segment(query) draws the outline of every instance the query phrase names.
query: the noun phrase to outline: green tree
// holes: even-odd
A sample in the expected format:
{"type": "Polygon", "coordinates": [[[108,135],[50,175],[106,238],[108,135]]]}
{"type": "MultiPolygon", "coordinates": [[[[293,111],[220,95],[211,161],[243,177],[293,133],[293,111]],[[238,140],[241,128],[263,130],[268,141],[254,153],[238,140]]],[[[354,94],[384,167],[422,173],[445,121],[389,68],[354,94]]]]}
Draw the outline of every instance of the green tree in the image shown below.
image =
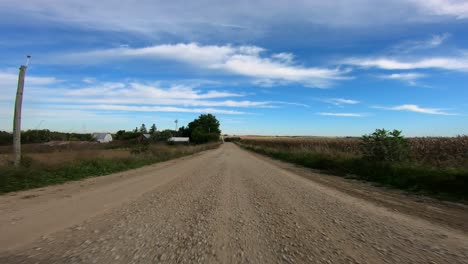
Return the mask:
{"type": "Polygon", "coordinates": [[[0,131],[0,145],[8,145],[12,144],[13,140],[13,136],[12,134],[5,131],[0,131]]]}
{"type": "Polygon", "coordinates": [[[143,133],[147,133],[147,130],[145,124],[142,124],[139,130],[139,132],[143,133]]]}
{"type": "Polygon", "coordinates": [[[149,132],[149,134],[154,135],[157,130],[157,128],[155,124],[153,122],[153,124],[150,129],[149,132]]]}
{"type": "Polygon", "coordinates": [[[182,126],[182,128],[181,126],[177,132],[177,136],[182,137],[191,137],[190,132],[188,127],[182,126]]]}
{"type": "Polygon", "coordinates": [[[187,132],[184,130],[185,133],[189,134],[192,142],[197,143],[204,143],[212,141],[218,141],[221,133],[220,127],[219,129],[220,124],[214,115],[210,114],[202,114],[196,119],[188,124],[187,132]]]}
{"type": "Polygon", "coordinates": [[[361,139],[361,148],[364,155],[366,159],[377,161],[402,161],[408,158],[409,152],[409,145],[407,141],[402,134],[402,131],[396,130],[390,131],[383,129],[376,129],[372,134],[368,135],[363,135],[361,139]]]}
{"type": "Polygon", "coordinates": [[[156,136],[157,140],[162,141],[166,141],[170,138],[172,137],[173,133],[171,130],[167,129],[162,131],[156,134],[158,135],[156,136]]]}

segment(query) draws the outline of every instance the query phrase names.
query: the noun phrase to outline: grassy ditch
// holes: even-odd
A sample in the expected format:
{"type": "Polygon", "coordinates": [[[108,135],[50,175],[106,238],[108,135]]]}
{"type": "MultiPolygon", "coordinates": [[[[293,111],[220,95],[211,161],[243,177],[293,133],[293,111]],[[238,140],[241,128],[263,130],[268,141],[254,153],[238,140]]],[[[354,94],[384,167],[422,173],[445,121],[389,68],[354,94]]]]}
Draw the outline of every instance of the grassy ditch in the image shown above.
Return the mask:
{"type": "Polygon", "coordinates": [[[47,161],[41,161],[30,157],[26,155],[23,159],[23,165],[19,168],[15,168],[10,165],[6,165],[0,166],[0,193],[4,193],[35,188],[77,180],[119,172],[144,166],[196,153],[202,151],[219,147],[220,143],[212,143],[208,144],[189,146],[184,145],[168,146],[163,144],[144,146],[140,146],[130,149],[124,150],[127,154],[123,156],[120,149],[118,153],[107,153],[107,155],[90,155],[89,150],[85,153],[74,151],[72,156],[70,152],[56,153],[52,153],[47,161]],[[62,160],[59,164],[50,159],[61,156],[66,158],[67,155],[74,157],[67,160],[62,160]]]}
{"type": "Polygon", "coordinates": [[[407,190],[436,196],[445,199],[468,200],[468,170],[461,168],[436,168],[427,166],[423,166],[409,162],[382,162],[370,161],[358,156],[337,156],[304,150],[297,151],[271,147],[257,146],[240,142],[242,143],[236,143],[243,148],[281,160],[301,165],[307,167],[321,170],[327,173],[346,177],[351,175],[356,178],[398,188],[407,190]]]}

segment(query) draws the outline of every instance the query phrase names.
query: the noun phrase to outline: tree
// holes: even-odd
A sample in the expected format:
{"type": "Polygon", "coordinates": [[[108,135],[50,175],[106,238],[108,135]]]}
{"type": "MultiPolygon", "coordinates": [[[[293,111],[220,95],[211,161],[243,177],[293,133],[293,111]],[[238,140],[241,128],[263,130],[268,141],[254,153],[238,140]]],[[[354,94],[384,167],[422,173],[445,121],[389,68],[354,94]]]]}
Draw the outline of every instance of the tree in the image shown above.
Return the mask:
{"type": "Polygon", "coordinates": [[[139,130],[139,132],[143,133],[147,133],[147,130],[145,124],[142,124],[139,130]]]}
{"type": "Polygon", "coordinates": [[[177,136],[182,137],[191,137],[190,132],[188,127],[182,126],[182,128],[181,126],[177,132],[177,136]]]}
{"type": "Polygon", "coordinates": [[[188,124],[187,131],[183,130],[185,133],[189,134],[192,142],[199,143],[204,143],[212,141],[218,141],[222,130],[219,129],[220,124],[214,115],[210,114],[202,114],[196,119],[188,124]]]}
{"type": "Polygon", "coordinates": [[[171,130],[167,129],[162,131],[157,134],[157,140],[164,141],[166,141],[173,136],[171,135],[173,134],[171,130]]]}
{"type": "Polygon", "coordinates": [[[396,130],[390,131],[383,129],[376,129],[372,134],[368,135],[363,135],[361,139],[361,147],[365,158],[376,161],[402,161],[408,158],[409,152],[409,145],[407,141],[402,134],[402,131],[396,130]]]}
{"type": "Polygon", "coordinates": [[[157,128],[155,124],[153,122],[153,124],[150,129],[149,132],[149,134],[154,135],[157,130],[157,128]]]}
{"type": "Polygon", "coordinates": [[[139,132],[138,131],[138,127],[134,127],[136,128],[132,131],[135,133],[139,132]]]}

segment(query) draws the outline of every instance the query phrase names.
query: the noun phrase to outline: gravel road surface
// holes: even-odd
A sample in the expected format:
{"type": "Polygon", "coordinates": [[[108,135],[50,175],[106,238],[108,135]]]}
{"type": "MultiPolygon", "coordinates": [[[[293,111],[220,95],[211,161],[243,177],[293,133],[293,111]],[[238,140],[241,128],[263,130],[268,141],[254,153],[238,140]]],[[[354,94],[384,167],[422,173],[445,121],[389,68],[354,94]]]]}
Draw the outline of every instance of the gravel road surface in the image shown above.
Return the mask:
{"type": "MultiPolygon", "coordinates": [[[[392,208],[362,195],[355,195],[331,184],[313,180],[283,166],[277,162],[248,152],[230,143],[225,143],[218,149],[126,172],[75,182],[0,196],[0,263],[260,263],[468,263],[468,232],[465,228],[468,217],[466,206],[431,206],[431,201],[422,201],[419,207],[432,208],[435,216],[457,214],[454,219],[461,224],[452,224],[449,217],[432,221],[430,216],[421,217],[392,208]]],[[[397,198],[393,195],[392,204],[407,203],[405,195],[397,198]]],[[[366,185],[353,183],[354,189],[366,185]]],[[[331,176],[315,175],[322,178],[331,176]]]]}

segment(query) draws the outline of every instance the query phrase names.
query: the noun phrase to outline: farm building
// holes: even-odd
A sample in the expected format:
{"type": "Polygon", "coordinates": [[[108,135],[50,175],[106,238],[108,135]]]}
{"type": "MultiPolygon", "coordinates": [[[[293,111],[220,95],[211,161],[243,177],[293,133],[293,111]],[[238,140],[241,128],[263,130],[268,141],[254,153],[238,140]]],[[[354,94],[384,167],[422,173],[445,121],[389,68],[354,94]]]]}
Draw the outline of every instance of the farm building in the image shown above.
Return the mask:
{"type": "Polygon", "coordinates": [[[147,141],[151,139],[151,135],[149,134],[142,134],[138,137],[138,141],[141,142],[147,141]]]}
{"type": "Polygon", "coordinates": [[[172,137],[168,139],[169,142],[174,143],[189,143],[189,137],[172,137]]]}
{"type": "Polygon", "coordinates": [[[97,141],[101,143],[107,143],[112,141],[113,139],[111,134],[109,133],[93,133],[93,138],[97,141]]]}

